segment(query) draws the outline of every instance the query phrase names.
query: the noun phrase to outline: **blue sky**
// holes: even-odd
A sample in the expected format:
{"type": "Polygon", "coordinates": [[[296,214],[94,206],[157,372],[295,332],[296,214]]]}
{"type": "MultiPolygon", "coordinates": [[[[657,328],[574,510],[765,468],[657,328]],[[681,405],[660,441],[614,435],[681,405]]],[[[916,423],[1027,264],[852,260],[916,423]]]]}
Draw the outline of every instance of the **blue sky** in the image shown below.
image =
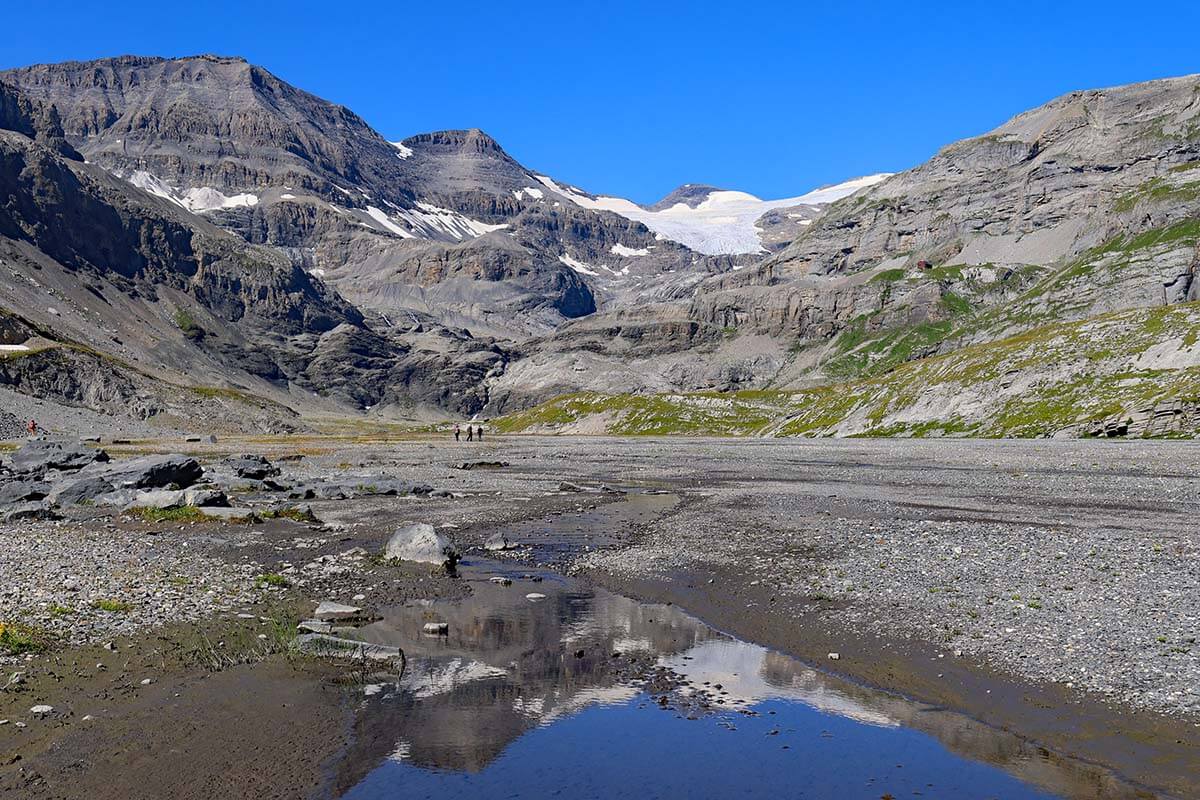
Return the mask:
{"type": "Polygon", "coordinates": [[[531,168],[597,192],[652,202],[682,182],[708,183],[775,199],[865,173],[899,170],[920,163],[946,143],[991,129],[1016,113],[1071,90],[1200,72],[1200,3],[1160,2],[1147,5],[1109,2],[863,3],[555,2],[273,2],[27,2],[5,7],[6,29],[23,32],[0,41],[0,67],[131,53],[174,56],[208,52],[245,56],[299,87],[350,107],[391,140],[435,128],[483,127],[513,155],[531,168]]]}

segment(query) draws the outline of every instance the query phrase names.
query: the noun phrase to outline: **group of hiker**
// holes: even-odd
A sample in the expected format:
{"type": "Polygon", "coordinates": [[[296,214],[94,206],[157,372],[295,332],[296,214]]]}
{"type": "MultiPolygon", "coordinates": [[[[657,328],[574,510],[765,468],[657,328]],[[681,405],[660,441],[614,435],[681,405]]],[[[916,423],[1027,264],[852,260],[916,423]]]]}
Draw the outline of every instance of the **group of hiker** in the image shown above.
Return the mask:
{"type": "MultiPolygon", "coordinates": [[[[470,442],[476,440],[483,441],[484,437],[484,431],[482,426],[472,426],[468,424],[465,429],[466,437],[466,441],[470,442]]],[[[456,424],[454,430],[454,437],[456,442],[461,441],[463,431],[460,425],[456,424]]]]}

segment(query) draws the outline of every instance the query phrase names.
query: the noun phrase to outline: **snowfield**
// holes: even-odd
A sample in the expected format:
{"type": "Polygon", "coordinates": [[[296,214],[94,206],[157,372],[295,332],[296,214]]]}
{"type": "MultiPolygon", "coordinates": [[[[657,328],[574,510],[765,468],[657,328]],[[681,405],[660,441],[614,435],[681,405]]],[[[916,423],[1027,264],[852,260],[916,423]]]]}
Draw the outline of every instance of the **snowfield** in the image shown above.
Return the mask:
{"type": "Polygon", "coordinates": [[[395,212],[390,214],[374,206],[368,206],[366,212],[374,222],[388,231],[405,238],[421,238],[445,241],[462,241],[479,237],[487,233],[508,228],[507,224],[489,224],[474,220],[458,212],[419,201],[416,209],[401,209],[394,206],[395,212]]]}
{"type": "Polygon", "coordinates": [[[626,199],[610,197],[593,197],[558,184],[547,176],[533,176],[554,193],[583,208],[600,211],[608,211],[644,224],[661,237],[683,244],[700,253],[711,255],[756,253],[765,252],[755,223],[764,214],[773,209],[830,203],[885,180],[891,173],[879,173],[819,189],[797,197],[774,200],[763,200],[748,193],[736,191],[715,191],[693,209],[683,202],[659,211],[648,210],[626,199]]]}
{"type": "Polygon", "coordinates": [[[594,277],[598,277],[599,273],[592,268],[568,255],[564,254],[559,256],[560,262],[577,272],[586,275],[594,277]]]}
{"type": "Polygon", "coordinates": [[[165,199],[194,213],[203,213],[227,208],[250,207],[258,205],[259,199],[255,194],[245,193],[228,196],[215,189],[208,187],[200,187],[183,190],[170,186],[166,182],[146,171],[140,170],[134,172],[128,179],[131,184],[152,194],[165,199]]]}

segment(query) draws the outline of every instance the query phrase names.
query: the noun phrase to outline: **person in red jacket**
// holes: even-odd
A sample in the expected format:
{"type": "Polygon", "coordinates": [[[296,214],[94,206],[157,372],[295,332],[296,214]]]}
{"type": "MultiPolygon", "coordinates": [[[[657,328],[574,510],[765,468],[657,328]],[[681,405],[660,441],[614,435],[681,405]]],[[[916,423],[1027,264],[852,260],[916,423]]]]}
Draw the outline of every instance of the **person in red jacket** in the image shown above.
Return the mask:
{"type": "Polygon", "coordinates": [[[37,423],[34,419],[30,419],[27,426],[27,431],[30,436],[36,436],[38,432],[38,427],[37,423]]]}

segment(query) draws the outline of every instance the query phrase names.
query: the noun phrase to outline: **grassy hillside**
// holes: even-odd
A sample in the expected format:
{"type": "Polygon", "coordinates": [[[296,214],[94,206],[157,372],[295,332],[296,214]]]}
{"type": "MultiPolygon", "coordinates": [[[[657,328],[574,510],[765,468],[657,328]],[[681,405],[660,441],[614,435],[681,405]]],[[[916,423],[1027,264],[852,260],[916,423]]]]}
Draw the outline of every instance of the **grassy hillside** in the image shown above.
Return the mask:
{"type": "MultiPolygon", "coordinates": [[[[1036,437],[1056,434],[1083,435],[1093,421],[1118,418],[1156,403],[1176,400],[1191,404],[1200,398],[1200,303],[1118,312],[1068,324],[1047,325],[998,341],[974,345],[944,355],[900,364],[884,374],[804,390],[650,395],[570,394],[496,421],[496,428],[506,432],[560,431],[630,435],[812,436],[818,435],[1036,437]]],[[[1183,434],[1195,433],[1185,420],[1183,434]]]]}

